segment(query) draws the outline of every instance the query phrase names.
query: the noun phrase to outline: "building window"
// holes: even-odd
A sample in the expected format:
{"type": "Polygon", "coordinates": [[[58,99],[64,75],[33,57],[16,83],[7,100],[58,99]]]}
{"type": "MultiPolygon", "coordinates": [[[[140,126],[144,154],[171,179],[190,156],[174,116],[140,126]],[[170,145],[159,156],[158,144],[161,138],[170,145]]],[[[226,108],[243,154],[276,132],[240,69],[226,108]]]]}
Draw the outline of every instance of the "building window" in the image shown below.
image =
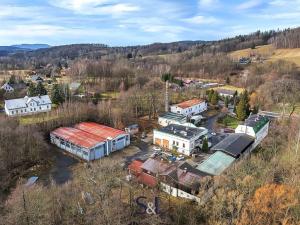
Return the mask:
{"type": "Polygon", "coordinates": [[[36,111],[36,108],[34,108],[34,111],[36,111]]]}
{"type": "Polygon", "coordinates": [[[175,141],[173,139],[173,145],[175,145],[175,141]]]}
{"type": "Polygon", "coordinates": [[[185,148],[185,143],[183,143],[183,148],[185,148]]]}
{"type": "Polygon", "coordinates": [[[39,109],[41,110],[42,109],[40,105],[39,109]]]}
{"type": "Polygon", "coordinates": [[[26,109],[23,111],[26,112],[26,109]]]}
{"type": "Polygon", "coordinates": [[[179,144],[179,142],[176,142],[177,147],[179,144]]]}
{"type": "Polygon", "coordinates": [[[11,111],[12,114],[14,114],[14,111],[11,111]]]}
{"type": "Polygon", "coordinates": [[[30,108],[30,111],[32,111],[32,108],[30,108]]]}

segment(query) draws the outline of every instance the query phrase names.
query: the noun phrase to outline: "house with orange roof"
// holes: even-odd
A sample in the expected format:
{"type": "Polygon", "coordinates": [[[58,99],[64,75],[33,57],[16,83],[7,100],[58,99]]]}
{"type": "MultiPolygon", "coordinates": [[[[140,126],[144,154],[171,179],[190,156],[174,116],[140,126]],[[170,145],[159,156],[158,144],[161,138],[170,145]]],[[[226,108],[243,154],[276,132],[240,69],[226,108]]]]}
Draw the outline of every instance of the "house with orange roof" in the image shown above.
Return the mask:
{"type": "Polygon", "coordinates": [[[189,117],[199,114],[207,110],[207,104],[205,100],[194,98],[195,99],[188,100],[171,106],[170,109],[171,112],[183,115],[189,117]]]}

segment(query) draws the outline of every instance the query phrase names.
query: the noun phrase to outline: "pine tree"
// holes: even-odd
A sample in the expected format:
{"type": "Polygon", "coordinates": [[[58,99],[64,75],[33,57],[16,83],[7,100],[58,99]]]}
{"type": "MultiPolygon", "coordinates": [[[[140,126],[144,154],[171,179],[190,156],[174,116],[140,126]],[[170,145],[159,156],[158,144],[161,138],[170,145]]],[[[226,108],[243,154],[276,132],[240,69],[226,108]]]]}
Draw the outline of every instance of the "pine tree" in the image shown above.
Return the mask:
{"type": "Polygon", "coordinates": [[[246,107],[245,100],[244,98],[241,98],[236,108],[236,113],[239,120],[241,121],[245,120],[247,115],[246,111],[246,107]]]}
{"type": "Polygon", "coordinates": [[[218,93],[215,91],[214,91],[211,98],[211,104],[213,105],[217,105],[219,98],[218,93]]]}
{"type": "Polygon", "coordinates": [[[226,96],[224,102],[225,107],[228,108],[229,103],[229,99],[228,96],[226,96]]]}
{"type": "Polygon", "coordinates": [[[47,91],[41,82],[39,82],[36,87],[36,95],[47,95],[47,91]]]}
{"type": "Polygon", "coordinates": [[[204,152],[208,152],[209,149],[208,142],[207,138],[205,138],[203,139],[202,148],[203,153],[204,152]]]}
{"type": "Polygon", "coordinates": [[[52,89],[51,99],[53,104],[59,104],[63,103],[65,98],[64,99],[64,94],[61,88],[58,84],[55,84],[52,89]]]}
{"type": "Polygon", "coordinates": [[[29,97],[36,96],[37,95],[37,91],[35,85],[32,83],[30,83],[28,89],[27,94],[29,97]]]}
{"type": "Polygon", "coordinates": [[[212,90],[208,90],[207,94],[208,98],[208,100],[207,98],[208,102],[211,102],[212,96],[214,92],[213,88],[212,90]]]}

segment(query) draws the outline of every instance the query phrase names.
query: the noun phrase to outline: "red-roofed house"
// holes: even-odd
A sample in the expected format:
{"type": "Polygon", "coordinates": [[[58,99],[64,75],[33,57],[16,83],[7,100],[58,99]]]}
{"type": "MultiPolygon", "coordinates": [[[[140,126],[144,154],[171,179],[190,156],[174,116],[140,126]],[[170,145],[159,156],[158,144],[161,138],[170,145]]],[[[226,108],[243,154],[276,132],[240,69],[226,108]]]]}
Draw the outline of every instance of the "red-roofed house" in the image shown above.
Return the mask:
{"type": "Polygon", "coordinates": [[[140,174],[141,174],[142,170],[142,168],[141,168],[143,164],[143,162],[139,160],[134,160],[134,162],[133,160],[129,166],[128,165],[128,169],[130,173],[131,174],[137,176],[140,174]]]}
{"type": "Polygon", "coordinates": [[[195,115],[207,110],[207,103],[204,101],[206,100],[198,99],[190,99],[192,100],[185,101],[178,104],[173,105],[170,107],[171,111],[171,112],[179,114],[190,117],[191,116],[195,115]]]}
{"type": "Polygon", "coordinates": [[[95,123],[91,122],[85,122],[75,125],[75,128],[79,129],[97,136],[101,137],[105,139],[107,143],[106,146],[106,154],[108,155],[112,152],[123,149],[124,148],[130,144],[130,135],[124,131],[113,128],[95,123]]]}

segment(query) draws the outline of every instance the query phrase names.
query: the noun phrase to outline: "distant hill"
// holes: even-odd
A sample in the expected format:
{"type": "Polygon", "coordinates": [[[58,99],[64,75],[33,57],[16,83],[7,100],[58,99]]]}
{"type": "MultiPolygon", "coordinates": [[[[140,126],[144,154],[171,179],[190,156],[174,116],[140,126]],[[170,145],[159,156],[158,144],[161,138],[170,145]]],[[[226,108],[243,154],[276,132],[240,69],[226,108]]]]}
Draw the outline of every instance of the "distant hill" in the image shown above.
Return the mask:
{"type": "Polygon", "coordinates": [[[0,56],[8,56],[8,55],[20,52],[25,52],[32,51],[40,49],[45,49],[50,47],[52,47],[46,44],[20,44],[20,45],[2,46],[0,46],[0,56]]]}
{"type": "Polygon", "coordinates": [[[51,47],[50,45],[46,44],[22,44],[18,45],[13,45],[10,47],[14,47],[27,50],[32,50],[43,49],[51,47]]]}

